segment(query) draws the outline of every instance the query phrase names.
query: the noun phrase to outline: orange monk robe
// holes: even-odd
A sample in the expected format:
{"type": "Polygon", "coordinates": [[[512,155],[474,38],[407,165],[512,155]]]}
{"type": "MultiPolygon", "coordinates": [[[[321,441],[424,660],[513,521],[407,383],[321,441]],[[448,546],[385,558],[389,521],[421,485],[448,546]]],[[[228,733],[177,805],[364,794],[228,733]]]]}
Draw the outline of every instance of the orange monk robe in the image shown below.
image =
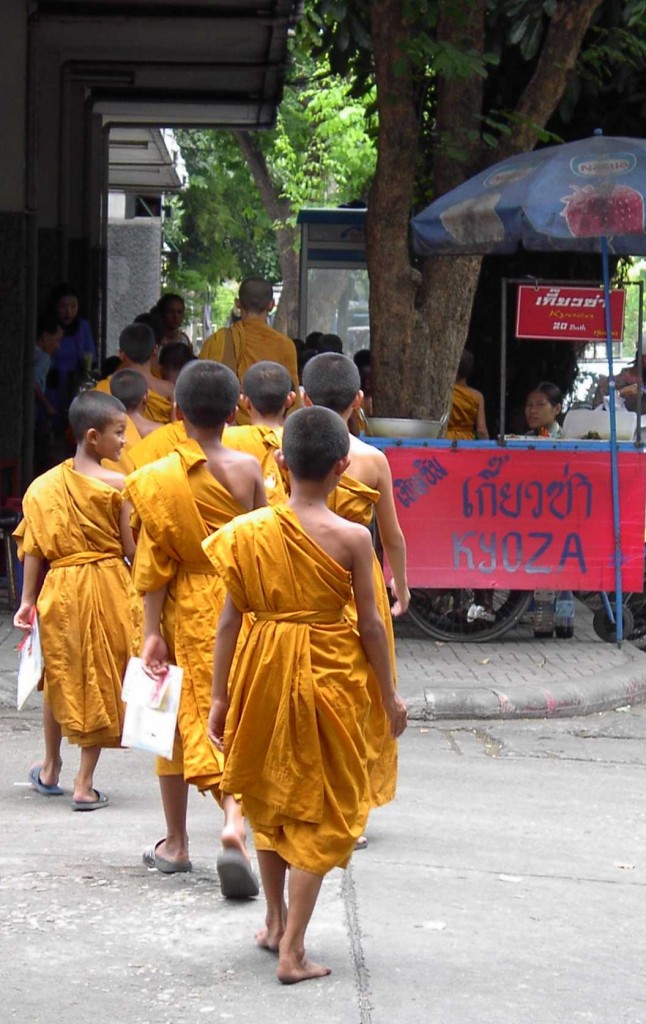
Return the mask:
{"type": "Polygon", "coordinates": [[[343,615],[351,594],[351,575],[303,531],[295,514],[286,505],[259,509],[241,516],[207,540],[204,546],[240,612],[252,612],[254,617],[230,680],[230,705],[225,732],[226,763],[222,783],[223,792],[241,794],[243,805],[254,829],[257,849],[273,849],[290,864],[321,876],[335,866],[346,866],[366,822],[370,803],[364,732],[370,704],[366,686],[367,660],[357,635],[343,615]]]}
{"type": "MultiPolygon", "coordinates": [[[[371,708],[366,737],[367,743],[372,807],[382,806],[395,798],[398,766],[397,755],[397,743],[392,736],[389,722],[384,710],[378,682],[373,670],[369,666],[368,689],[371,700],[371,708]]],[[[355,479],[345,473],[328,499],[328,505],[334,512],[347,520],[369,526],[372,522],[375,506],[379,499],[379,492],[355,479]]],[[[395,638],[389,599],[382,569],[377,555],[373,552],[373,584],[376,604],[386,630],[393,676],[396,680],[395,638]]],[[[347,606],[346,614],[353,627],[357,628],[357,609],[353,598],[347,606]]]]}
{"type": "Polygon", "coordinates": [[[15,532],[21,558],[27,553],[50,563],[37,603],[45,672],[43,694],[69,742],[82,746],[120,746],[124,707],[120,699],[122,680],[129,657],[136,652],[141,639],[141,603],[137,597],[123,555],[118,519],[123,501],[121,493],[103,482],[76,472],[70,459],[34,480],[23,498],[24,518],[15,532]]]}
{"type": "Polygon", "coordinates": [[[134,446],[128,453],[135,469],[139,469],[143,466],[161,459],[176,449],[178,445],[186,442],[187,438],[185,426],[183,421],[176,421],[165,425],[153,431],[134,446]]]}
{"type": "Polygon", "coordinates": [[[282,474],[274,455],[282,447],[282,428],[276,428],[264,425],[241,425],[243,426],[226,427],[222,436],[222,443],[229,448],[252,455],[260,463],[268,504],[273,505],[286,502],[289,494],[289,480],[287,474],[282,474]]]}
{"type": "Polygon", "coordinates": [[[144,416],[151,421],[162,424],[167,424],[170,422],[172,410],[172,402],[167,398],[149,387],[148,394],[144,416]]]}
{"type": "Polygon", "coordinates": [[[102,459],[102,465],[117,472],[127,475],[132,472],[136,468],[130,456],[130,450],[142,440],[141,435],[137,427],[129,415],[127,415],[125,438],[125,444],[118,461],[106,459],[102,459]]]}
{"type": "Polygon", "coordinates": [[[447,428],[447,439],[459,439],[472,440],[476,438],[476,428],[479,405],[479,398],[470,387],[456,384],[453,389],[452,407],[447,428]]]}
{"type": "MultiPolygon", "coordinates": [[[[164,396],[155,391],[149,387],[146,407],[144,411],[144,416],[148,419],[154,422],[164,424],[169,424],[172,410],[172,402],[164,396]]],[[[96,385],[95,390],[105,393],[111,394],[110,385],[111,376],[100,380],[96,385]]],[[[137,367],[126,367],[133,369],[137,367]]]]}
{"type": "MultiPolygon", "coordinates": [[[[296,397],[293,408],[298,408],[302,404],[299,385],[296,349],[292,340],[287,336],[275,330],[260,319],[253,318],[248,320],[239,320],[230,328],[220,329],[206,339],[199,353],[199,358],[211,359],[220,362],[224,361],[227,332],[231,331],[238,378],[241,383],[247,370],[256,363],[265,360],[274,361],[284,366],[289,372],[296,397]]],[[[237,424],[249,424],[249,416],[245,409],[239,407],[236,418],[237,424]]]]}
{"type": "Polygon", "coordinates": [[[140,593],[157,590],[168,584],[167,605],[171,604],[174,614],[173,636],[169,635],[167,607],[164,611],[164,629],[177,663],[184,671],[178,721],[182,741],[184,777],[203,791],[219,787],[224,758],[207,737],[207,722],[211,701],[214,637],[226,594],[225,587],[202,549],[202,542],[211,534],[244,510],[227,490],[213,477],[206,464],[206,457],[196,441],[189,439],[168,456],[137,471],[127,479],[125,493],[133,505],[140,528],[133,572],[134,585],[140,593]]]}
{"type": "Polygon", "coordinates": [[[111,376],[110,377],[104,378],[98,381],[95,386],[94,390],[98,391],[102,393],[111,394],[110,382],[111,376]]]}

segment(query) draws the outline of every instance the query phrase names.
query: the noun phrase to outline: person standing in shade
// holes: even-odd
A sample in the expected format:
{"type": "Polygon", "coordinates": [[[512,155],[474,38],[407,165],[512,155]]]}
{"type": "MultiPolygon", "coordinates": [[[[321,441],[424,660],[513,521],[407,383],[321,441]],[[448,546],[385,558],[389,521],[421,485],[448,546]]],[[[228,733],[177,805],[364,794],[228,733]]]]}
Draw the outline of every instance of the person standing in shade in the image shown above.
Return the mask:
{"type": "Polygon", "coordinates": [[[460,360],[454,386],[451,411],[446,434],[447,438],[454,440],[486,440],[489,436],[486,422],[484,397],[481,392],[469,386],[467,382],[473,371],[474,363],[473,355],[465,349],[460,360]]]}
{"type": "Polygon", "coordinates": [[[175,342],[180,342],[188,347],[192,352],[192,344],[186,332],[181,329],[185,316],[185,303],[181,295],[174,293],[164,293],[154,308],[154,312],[158,314],[163,326],[163,334],[159,340],[161,349],[166,345],[175,342]]]}
{"type": "Polygon", "coordinates": [[[46,312],[53,314],[64,332],[59,347],[51,356],[51,362],[46,382],[45,398],[54,411],[52,423],[55,441],[56,459],[61,459],[72,453],[73,445],[65,440],[69,407],[83,380],[88,378],[91,369],[97,359],[97,352],[89,322],[80,316],[80,299],[77,290],[69,283],[60,283],[49,295],[46,312]]]}

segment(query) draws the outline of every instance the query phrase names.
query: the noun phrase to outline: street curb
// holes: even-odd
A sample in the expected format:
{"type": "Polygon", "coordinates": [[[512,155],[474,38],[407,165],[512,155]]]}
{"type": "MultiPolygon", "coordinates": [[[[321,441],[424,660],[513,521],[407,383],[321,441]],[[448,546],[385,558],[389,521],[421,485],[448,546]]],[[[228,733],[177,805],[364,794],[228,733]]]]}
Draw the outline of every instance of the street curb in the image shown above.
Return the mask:
{"type": "Polygon", "coordinates": [[[521,684],[514,688],[513,697],[503,689],[481,686],[460,687],[442,686],[425,687],[422,697],[409,700],[408,718],[412,721],[433,721],[445,719],[502,719],[568,717],[592,714],[646,701],[646,665],[629,664],[625,668],[604,674],[597,674],[548,687],[521,684]]]}

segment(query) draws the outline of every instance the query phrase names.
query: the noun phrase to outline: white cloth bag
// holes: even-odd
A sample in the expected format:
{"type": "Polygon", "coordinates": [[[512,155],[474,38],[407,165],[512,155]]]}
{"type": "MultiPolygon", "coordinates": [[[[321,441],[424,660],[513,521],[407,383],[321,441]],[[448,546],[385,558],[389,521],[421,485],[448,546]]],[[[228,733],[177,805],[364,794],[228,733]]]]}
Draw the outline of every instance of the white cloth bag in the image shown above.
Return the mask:
{"type": "Polygon", "coordinates": [[[129,660],[123,684],[122,698],[126,705],[122,741],[122,746],[144,750],[168,759],[172,758],[173,748],[181,691],[183,670],[175,665],[169,665],[164,679],[152,679],[144,672],[142,659],[134,657],[129,660]]]}
{"type": "Polygon", "coordinates": [[[17,710],[21,709],[29,696],[38,685],[42,677],[44,668],[37,613],[34,613],[31,631],[23,639],[19,647],[18,683],[17,688],[17,710]]]}

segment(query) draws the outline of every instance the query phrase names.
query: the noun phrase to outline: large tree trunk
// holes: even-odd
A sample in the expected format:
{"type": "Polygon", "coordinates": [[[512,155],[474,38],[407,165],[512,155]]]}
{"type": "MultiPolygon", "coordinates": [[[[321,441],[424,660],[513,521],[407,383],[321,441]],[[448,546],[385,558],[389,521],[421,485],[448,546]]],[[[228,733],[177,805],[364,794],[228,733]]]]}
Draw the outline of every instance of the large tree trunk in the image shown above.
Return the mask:
{"type": "MultiPolygon", "coordinates": [[[[405,52],[412,29],[405,19],[405,0],[371,0],[370,12],[380,122],[377,166],[369,203],[367,234],[375,407],[380,414],[438,418],[448,407],[459,358],[468,336],[472,307],[481,265],[480,257],[437,257],[424,261],[421,287],[409,259],[407,242],[418,134],[414,77],[405,52]]],[[[515,152],[528,151],[535,147],[539,129],[544,127],[561,98],[590,22],[602,0],[560,0],[549,26],[533,76],[520,97],[514,112],[519,120],[511,137],[495,152],[481,147],[479,117],[482,112],[482,79],[477,75],[437,79],[436,129],[438,141],[433,167],[436,196],[442,195],[485,166],[515,152]],[[455,159],[456,146],[461,150],[460,159],[455,159]]],[[[482,54],[485,32],[485,0],[438,0],[437,39],[463,50],[482,54]]]]}
{"type": "MultiPolygon", "coordinates": [[[[439,419],[450,407],[456,371],[468,334],[474,297],[480,273],[481,257],[464,256],[426,259],[423,266],[423,282],[419,303],[424,324],[430,371],[428,377],[427,407],[431,418],[439,419]]],[[[433,168],[436,191],[439,196],[455,187],[476,171],[481,163],[481,146],[477,114],[482,108],[483,78],[476,73],[465,77],[439,78],[437,83],[436,120],[438,143],[434,156],[433,168]],[[461,157],[456,160],[456,149],[461,157]]],[[[484,45],[486,0],[439,0],[438,9],[437,36],[444,43],[482,56],[484,45]]]]}
{"type": "Polygon", "coordinates": [[[370,15],[378,88],[377,97],[380,125],[377,167],[369,197],[366,234],[367,254],[370,277],[370,318],[374,411],[383,416],[423,417],[425,413],[425,382],[428,375],[427,347],[417,333],[415,301],[421,277],[411,268],[408,249],[408,227],[415,172],[415,157],[419,134],[412,69],[405,53],[410,33],[403,19],[401,0],[373,0],[370,15]]]}
{"type": "Polygon", "coordinates": [[[234,135],[258,189],[264,206],[271,219],[281,225],[276,232],[276,237],[282,281],[282,291],[273,322],[275,328],[294,338],[298,336],[299,274],[298,243],[299,235],[297,229],[289,226],[287,222],[292,213],[289,203],[279,197],[272,181],[264,155],[253,136],[247,131],[235,131],[234,135]]]}

